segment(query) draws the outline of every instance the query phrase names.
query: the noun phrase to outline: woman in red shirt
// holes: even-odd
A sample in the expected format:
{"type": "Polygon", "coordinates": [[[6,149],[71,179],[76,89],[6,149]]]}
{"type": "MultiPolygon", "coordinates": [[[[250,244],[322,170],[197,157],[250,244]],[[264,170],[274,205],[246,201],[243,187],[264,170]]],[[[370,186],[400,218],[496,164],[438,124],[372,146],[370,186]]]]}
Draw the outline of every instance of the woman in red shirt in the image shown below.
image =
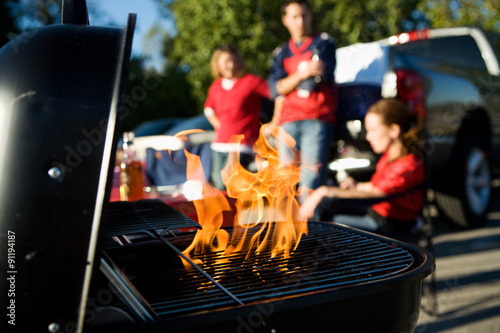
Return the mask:
{"type": "MultiPolygon", "coordinates": [[[[334,221],[367,230],[390,235],[395,231],[400,232],[408,232],[414,226],[416,218],[420,213],[424,200],[424,190],[422,186],[425,180],[425,167],[420,148],[419,128],[411,127],[412,116],[405,104],[395,99],[383,99],[371,106],[365,117],[366,137],[375,153],[382,154],[370,182],[355,182],[352,178],[348,178],[337,187],[331,186],[322,186],[312,193],[302,205],[300,213],[305,218],[319,217],[325,219],[325,207],[335,202],[326,198],[349,199],[366,199],[391,197],[387,200],[371,205],[364,215],[352,215],[340,214],[330,205],[328,210],[334,221]]],[[[342,207],[342,202],[338,201],[334,206],[342,207]]]]}
{"type": "Polygon", "coordinates": [[[211,179],[214,186],[219,189],[225,189],[221,176],[221,171],[227,163],[229,152],[239,152],[241,165],[246,168],[253,160],[253,145],[258,137],[260,126],[260,115],[262,98],[270,98],[270,91],[266,80],[249,73],[245,73],[244,62],[236,48],[230,45],[224,45],[214,51],[211,61],[211,70],[214,80],[209,89],[204,107],[205,115],[214,128],[216,133],[215,139],[211,146],[212,150],[212,166],[211,179]],[[232,143],[232,137],[236,135],[242,135],[241,143],[232,143]]]}

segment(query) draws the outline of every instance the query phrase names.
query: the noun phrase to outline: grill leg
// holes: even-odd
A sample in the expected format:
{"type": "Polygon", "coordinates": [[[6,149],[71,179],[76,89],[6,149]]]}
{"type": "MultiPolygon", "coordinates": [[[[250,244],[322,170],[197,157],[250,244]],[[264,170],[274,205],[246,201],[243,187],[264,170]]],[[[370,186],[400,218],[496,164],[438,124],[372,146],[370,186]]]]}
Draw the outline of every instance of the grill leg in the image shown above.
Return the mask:
{"type": "MultiPolygon", "coordinates": [[[[438,314],[437,286],[436,277],[436,272],[434,271],[424,280],[423,291],[423,296],[429,300],[429,308],[422,305],[422,309],[427,313],[432,316],[437,316],[438,314]]],[[[425,243],[423,247],[426,249],[435,257],[433,242],[433,235],[432,218],[428,208],[423,218],[424,222],[424,226],[422,230],[423,233],[421,238],[425,243]]]]}

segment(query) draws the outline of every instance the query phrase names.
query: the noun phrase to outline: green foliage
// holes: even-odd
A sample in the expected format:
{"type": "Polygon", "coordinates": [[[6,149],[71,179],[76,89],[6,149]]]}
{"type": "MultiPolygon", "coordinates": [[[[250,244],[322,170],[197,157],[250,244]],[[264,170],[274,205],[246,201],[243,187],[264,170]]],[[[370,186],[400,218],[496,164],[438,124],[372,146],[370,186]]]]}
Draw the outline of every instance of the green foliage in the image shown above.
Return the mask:
{"type": "MultiPolygon", "coordinates": [[[[124,104],[124,116],[122,126],[122,130],[128,130],[145,121],[165,117],[190,117],[199,113],[198,107],[190,92],[190,86],[186,79],[186,72],[173,64],[165,67],[164,71],[145,70],[144,59],[134,57],[130,62],[130,72],[124,104]]],[[[61,0],[36,1],[26,0],[0,0],[0,31],[1,43],[13,38],[21,32],[47,25],[60,23],[61,11],[61,0]]],[[[94,8],[88,8],[94,13],[94,8]]]]}
{"type": "Polygon", "coordinates": [[[210,72],[209,63],[213,50],[221,44],[228,43],[237,45],[246,61],[247,68],[256,75],[267,76],[270,64],[270,55],[275,47],[286,39],[287,33],[275,13],[279,13],[279,2],[262,0],[184,0],[180,1],[158,0],[169,10],[175,21],[178,34],[174,38],[168,37],[166,43],[170,46],[166,51],[168,61],[177,63],[188,70],[188,80],[193,89],[193,95],[200,106],[203,102],[212,79],[210,72]]]}
{"type": "Polygon", "coordinates": [[[413,29],[420,23],[419,19],[414,17],[413,13],[420,0],[310,0],[318,30],[329,32],[335,39],[338,47],[360,42],[368,42],[384,38],[397,33],[413,29]]]}
{"type": "MultiPolygon", "coordinates": [[[[174,19],[178,34],[166,38],[167,49],[165,54],[169,62],[178,63],[188,71],[187,79],[193,88],[193,95],[198,103],[202,104],[211,81],[209,62],[213,50],[221,44],[228,43],[236,45],[240,50],[246,61],[248,71],[267,78],[269,71],[272,51],[290,37],[282,24],[280,11],[281,1],[251,0],[156,0],[166,8],[169,16],[174,19]]],[[[310,0],[310,5],[313,12],[314,24],[317,31],[326,31],[333,36],[338,46],[361,42],[372,41],[417,26],[412,14],[419,0],[310,0]]]]}
{"type": "Polygon", "coordinates": [[[13,10],[13,14],[16,19],[16,23],[22,30],[27,30],[42,26],[55,24],[56,23],[60,23],[61,19],[62,0],[46,0],[42,1],[24,0],[11,1],[16,3],[12,6],[13,10]]]}
{"type": "Polygon", "coordinates": [[[12,5],[16,2],[7,0],[0,0],[0,47],[5,44],[10,40],[9,35],[18,31],[15,25],[14,21],[14,17],[12,13],[12,5]]]}
{"type": "MultiPolygon", "coordinates": [[[[213,50],[221,44],[230,43],[237,46],[245,59],[248,71],[264,77],[268,75],[273,50],[290,38],[282,24],[280,11],[281,1],[271,0],[156,0],[159,6],[165,9],[165,18],[175,20],[177,35],[164,34],[164,54],[167,60],[163,71],[145,69],[144,59],[132,59],[125,107],[129,111],[123,122],[124,129],[129,129],[144,121],[156,118],[190,116],[201,113],[207,90],[212,80],[209,63],[213,50]]],[[[309,0],[313,15],[313,24],[316,31],[330,32],[338,47],[359,42],[367,42],[387,37],[393,34],[422,27],[479,26],[487,30],[500,32],[500,7],[497,0],[309,0]]],[[[0,45],[22,31],[60,22],[61,0],[0,0],[0,45]]],[[[93,11],[97,5],[97,0],[88,0],[89,10],[93,11]]]]}
{"type": "Polygon", "coordinates": [[[1,46],[21,33],[32,29],[47,25],[51,25],[60,22],[61,14],[61,0],[46,0],[42,1],[22,0],[0,0],[0,46],[1,46]]]}
{"type": "Polygon", "coordinates": [[[427,0],[420,3],[418,9],[426,13],[433,28],[437,28],[459,26],[473,26],[480,27],[488,31],[495,32],[500,32],[500,8],[498,0],[427,0]]]}
{"type": "Polygon", "coordinates": [[[190,94],[190,86],[187,82],[186,77],[186,73],[176,66],[168,66],[165,71],[159,72],[144,69],[144,60],[140,58],[133,58],[130,62],[129,76],[124,103],[124,115],[122,127],[123,130],[129,130],[141,123],[148,120],[169,117],[190,117],[199,113],[196,104],[190,94]]]}

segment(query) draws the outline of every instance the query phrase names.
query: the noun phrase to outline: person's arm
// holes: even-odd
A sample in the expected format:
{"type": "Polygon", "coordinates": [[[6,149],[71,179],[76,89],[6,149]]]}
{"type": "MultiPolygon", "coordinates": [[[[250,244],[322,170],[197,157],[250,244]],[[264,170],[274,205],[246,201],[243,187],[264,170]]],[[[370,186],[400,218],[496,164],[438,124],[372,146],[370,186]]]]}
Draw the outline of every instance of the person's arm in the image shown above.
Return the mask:
{"type": "Polygon", "coordinates": [[[342,189],[338,187],[332,186],[322,186],[315,191],[319,191],[322,198],[327,197],[335,197],[343,199],[356,199],[377,198],[386,196],[387,194],[373,186],[369,183],[358,183],[355,188],[342,189]],[[359,186],[363,184],[365,186],[359,186]]]}
{"type": "Polygon", "coordinates": [[[270,123],[270,124],[274,126],[278,126],[279,124],[280,119],[284,101],[284,97],[283,96],[279,96],[275,99],[274,106],[274,110],[272,119],[270,123]]]}
{"type": "Polygon", "coordinates": [[[283,51],[282,47],[278,47],[273,53],[273,57],[270,72],[268,79],[268,85],[273,99],[274,99],[281,95],[277,92],[277,85],[279,81],[283,78],[287,76],[287,73],[284,68],[283,63],[283,51]]]}
{"type": "Polygon", "coordinates": [[[325,35],[326,40],[320,44],[320,58],[323,62],[324,68],[324,73],[321,79],[326,81],[326,83],[331,84],[334,82],[334,74],[336,66],[336,45],[335,45],[332,37],[328,35],[325,35]]]}
{"type": "Polygon", "coordinates": [[[367,193],[376,192],[383,192],[379,189],[376,189],[371,182],[360,182],[355,185],[355,189],[358,191],[363,192],[369,192],[367,193]]]}
{"type": "Polygon", "coordinates": [[[275,50],[269,78],[269,86],[273,99],[281,95],[284,96],[288,94],[297,88],[301,81],[312,76],[319,76],[323,75],[323,61],[316,61],[310,60],[305,63],[308,64],[303,66],[300,71],[288,74],[283,65],[284,56],[283,47],[280,47],[275,50]]]}
{"type": "Polygon", "coordinates": [[[263,134],[266,136],[275,136],[277,132],[277,127],[279,126],[279,122],[283,105],[284,101],[284,97],[283,96],[279,96],[275,99],[274,103],[273,116],[270,122],[265,124],[264,125],[264,130],[263,134]]]}
{"type": "Polygon", "coordinates": [[[358,183],[355,179],[351,177],[348,177],[339,183],[339,187],[342,189],[347,189],[356,187],[357,183],[358,183]]]}
{"type": "Polygon", "coordinates": [[[293,73],[283,78],[277,82],[276,89],[279,94],[284,96],[295,90],[299,85],[302,81],[310,77],[317,76],[322,76],[324,71],[323,64],[321,60],[317,61],[309,60],[300,70],[293,73]]]}
{"type": "Polygon", "coordinates": [[[315,209],[324,198],[332,198],[334,197],[342,199],[357,199],[380,198],[385,197],[386,193],[372,186],[368,186],[364,189],[358,189],[358,185],[356,188],[342,189],[338,187],[330,186],[321,186],[310,194],[302,204],[300,210],[300,215],[305,219],[313,217],[315,209]]]}
{"type": "Polygon", "coordinates": [[[205,115],[210,124],[214,127],[214,130],[218,130],[220,126],[220,121],[216,114],[214,110],[208,107],[205,107],[204,112],[205,115]]]}
{"type": "Polygon", "coordinates": [[[216,132],[220,127],[220,121],[215,111],[216,107],[216,102],[215,104],[216,99],[214,97],[215,93],[214,90],[216,86],[215,80],[211,85],[207,93],[207,97],[204,104],[204,108],[203,111],[205,116],[216,132]]]}

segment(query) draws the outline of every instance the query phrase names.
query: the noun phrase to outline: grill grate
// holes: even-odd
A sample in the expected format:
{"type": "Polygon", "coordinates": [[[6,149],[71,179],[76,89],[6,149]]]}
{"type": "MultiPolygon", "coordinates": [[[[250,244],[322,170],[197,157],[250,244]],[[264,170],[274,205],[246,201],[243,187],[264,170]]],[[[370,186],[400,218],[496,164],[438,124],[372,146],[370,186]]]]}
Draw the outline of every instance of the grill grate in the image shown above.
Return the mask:
{"type": "MultiPolygon", "coordinates": [[[[245,304],[260,300],[290,296],[353,285],[396,275],[410,268],[414,262],[413,256],[405,249],[377,238],[370,238],[334,224],[310,223],[308,237],[303,237],[298,247],[288,260],[281,258],[269,258],[269,252],[253,256],[245,261],[241,255],[234,255],[222,261],[219,253],[211,253],[200,256],[192,255],[193,259],[199,259],[204,262],[203,269],[245,304]]],[[[186,271],[177,255],[160,241],[153,241],[140,245],[134,244],[106,250],[108,254],[117,265],[125,270],[138,290],[161,318],[169,318],[177,315],[235,305],[231,298],[195,270],[186,271]]],[[[168,239],[178,249],[183,250],[192,242],[193,234],[168,239]]]]}
{"type": "Polygon", "coordinates": [[[160,200],[156,199],[147,199],[136,201],[123,201],[111,202],[107,214],[107,220],[106,229],[104,233],[106,237],[110,237],[122,235],[128,235],[154,229],[172,230],[173,229],[195,227],[201,227],[198,223],[189,218],[160,200]]]}

